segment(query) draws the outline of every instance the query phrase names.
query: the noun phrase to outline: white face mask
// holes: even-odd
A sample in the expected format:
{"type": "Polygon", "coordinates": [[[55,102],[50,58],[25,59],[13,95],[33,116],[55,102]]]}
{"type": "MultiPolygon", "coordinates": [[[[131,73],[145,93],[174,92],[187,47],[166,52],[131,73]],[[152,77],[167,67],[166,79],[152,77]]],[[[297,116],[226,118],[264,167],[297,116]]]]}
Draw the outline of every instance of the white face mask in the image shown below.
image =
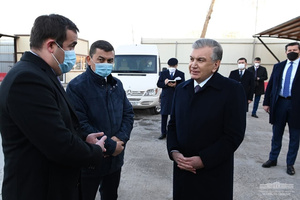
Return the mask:
{"type": "Polygon", "coordinates": [[[254,63],[255,67],[258,67],[259,65],[259,63],[254,63]]]}
{"type": "Polygon", "coordinates": [[[241,70],[245,68],[245,64],[238,64],[238,69],[241,70]]]}
{"type": "Polygon", "coordinates": [[[174,73],[176,69],[176,68],[171,67],[169,67],[168,71],[169,69],[170,73],[174,73]]]}

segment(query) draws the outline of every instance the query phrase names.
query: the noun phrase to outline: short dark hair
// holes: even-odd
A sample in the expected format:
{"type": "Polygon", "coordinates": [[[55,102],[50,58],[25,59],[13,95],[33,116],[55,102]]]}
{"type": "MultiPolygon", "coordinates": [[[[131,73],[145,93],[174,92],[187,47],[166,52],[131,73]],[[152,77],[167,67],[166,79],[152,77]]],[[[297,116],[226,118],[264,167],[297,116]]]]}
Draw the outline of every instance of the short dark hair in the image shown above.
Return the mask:
{"type": "Polygon", "coordinates": [[[114,47],[108,42],[104,40],[99,40],[97,41],[96,41],[91,45],[89,55],[90,53],[91,58],[95,53],[97,48],[100,49],[104,50],[106,52],[114,51],[114,47]]]}
{"type": "Polygon", "coordinates": [[[247,63],[247,59],[243,57],[242,57],[238,59],[237,62],[241,60],[245,60],[246,64],[247,63]]]}
{"type": "Polygon", "coordinates": [[[55,40],[61,47],[63,43],[66,39],[66,35],[67,30],[71,30],[75,32],[75,33],[79,32],[79,30],[75,24],[69,19],[61,15],[55,14],[51,14],[49,15],[42,15],[36,18],[33,26],[31,30],[30,41],[30,48],[34,47],[35,48],[39,49],[41,48],[43,43],[46,39],[51,38],[55,40]]]}
{"type": "Polygon", "coordinates": [[[288,44],[285,46],[285,51],[287,51],[288,46],[293,46],[297,45],[299,50],[300,50],[300,44],[297,42],[293,42],[288,44]]]}
{"type": "Polygon", "coordinates": [[[178,60],[175,58],[171,58],[169,59],[167,64],[170,66],[176,66],[178,64],[178,60]]]}
{"type": "Polygon", "coordinates": [[[261,58],[259,57],[257,57],[253,60],[257,61],[261,61],[261,58]]]}

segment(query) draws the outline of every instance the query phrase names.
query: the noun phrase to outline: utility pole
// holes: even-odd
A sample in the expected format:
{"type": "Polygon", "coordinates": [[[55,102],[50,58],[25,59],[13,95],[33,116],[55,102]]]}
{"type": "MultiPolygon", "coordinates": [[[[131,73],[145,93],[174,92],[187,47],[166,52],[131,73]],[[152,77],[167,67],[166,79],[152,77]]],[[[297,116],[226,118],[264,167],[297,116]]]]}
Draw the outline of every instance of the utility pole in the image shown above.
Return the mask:
{"type": "Polygon", "coordinates": [[[202,31],[200,38],[205,38],[206,33],[209,21],[210,20],[213,9],[213,8],[215,1],[216,0],[212,0],[211,3],[209,10],[207,14],[206,18],[202,31]]]}

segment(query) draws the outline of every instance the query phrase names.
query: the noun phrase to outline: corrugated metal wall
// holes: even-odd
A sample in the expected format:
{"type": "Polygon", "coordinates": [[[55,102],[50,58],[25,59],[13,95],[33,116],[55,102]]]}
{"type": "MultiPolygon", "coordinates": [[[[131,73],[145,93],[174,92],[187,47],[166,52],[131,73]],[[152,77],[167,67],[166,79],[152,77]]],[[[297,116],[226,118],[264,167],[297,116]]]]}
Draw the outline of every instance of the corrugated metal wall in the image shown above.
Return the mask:
{"type": "Polygon", "coordinates": [[[4,37],[0,38],[0,73],[7,73],[14,64],[14,40],[13,38],[9,38],[4,37]]]}

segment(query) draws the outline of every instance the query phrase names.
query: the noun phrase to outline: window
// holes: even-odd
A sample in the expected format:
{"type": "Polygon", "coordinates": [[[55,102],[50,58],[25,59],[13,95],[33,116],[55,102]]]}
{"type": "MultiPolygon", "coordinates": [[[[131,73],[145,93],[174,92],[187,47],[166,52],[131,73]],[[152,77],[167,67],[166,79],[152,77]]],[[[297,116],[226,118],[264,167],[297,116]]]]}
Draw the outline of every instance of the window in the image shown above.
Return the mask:
{"type": "Polygon", "coordinates": [[[157,73],[157,61],[156,56],[148,55],[117,55],[116,54],[114,63],[113,72],[122,73],[157,73]]]}

